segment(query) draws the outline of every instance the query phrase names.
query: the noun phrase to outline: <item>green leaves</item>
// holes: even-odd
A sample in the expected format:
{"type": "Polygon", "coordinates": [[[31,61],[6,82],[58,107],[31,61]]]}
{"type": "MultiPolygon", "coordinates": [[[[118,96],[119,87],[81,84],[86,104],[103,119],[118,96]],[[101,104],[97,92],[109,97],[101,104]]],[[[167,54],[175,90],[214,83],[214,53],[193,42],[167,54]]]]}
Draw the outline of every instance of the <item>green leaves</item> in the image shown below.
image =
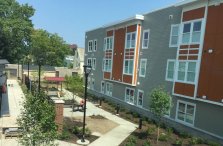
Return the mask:
{"type": "Polygon", "coordinates": [[[55,108],[53,104],[47,100],[47,96],[42,92],[41,93],[34,96],[29,93],[28,95],[27,93],[26,99],[23,104],[24,109],[22,111],[21,115],[18,120],[19,127],[23,127],[23,135],[20,141],[21,144],[26,146],[33,145],[38,145],[43,144],[48,145],[52,144],[54,140],[57,136],[57,127],[54,120],[55,120],[55,108]]]}

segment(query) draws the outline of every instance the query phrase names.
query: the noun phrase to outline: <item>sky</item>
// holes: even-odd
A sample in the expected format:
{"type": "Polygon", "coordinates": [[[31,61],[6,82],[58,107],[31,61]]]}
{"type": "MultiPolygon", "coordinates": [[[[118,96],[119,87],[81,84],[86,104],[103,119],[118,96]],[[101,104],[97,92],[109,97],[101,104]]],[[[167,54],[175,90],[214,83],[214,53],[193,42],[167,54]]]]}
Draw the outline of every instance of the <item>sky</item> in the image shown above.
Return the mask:
{"type": "Polygon", "coordinates": [[[128,18],[136,15],[145,13],[168,6],[180,1],[181,0],[16,0],[21,4],[27,3],[32,6],[35,10],[35,14],[32,18],[34,26],[34,28],[46,30],[51,33],[56,33],[60,36],[69,44],[76,44],[80,47],[84,47],[85,39],[85,32],[92,29],[114,22],[128,18]]]}

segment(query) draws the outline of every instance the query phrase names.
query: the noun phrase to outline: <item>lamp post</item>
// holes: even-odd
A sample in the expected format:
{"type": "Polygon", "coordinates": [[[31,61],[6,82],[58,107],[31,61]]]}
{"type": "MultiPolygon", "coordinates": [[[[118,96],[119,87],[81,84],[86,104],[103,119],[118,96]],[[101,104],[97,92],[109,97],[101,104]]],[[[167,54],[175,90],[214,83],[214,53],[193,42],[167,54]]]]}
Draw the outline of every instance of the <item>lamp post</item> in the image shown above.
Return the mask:
{"type": "Polygon", "coordinates": [[[41,66],[43,62],[43,58],[39,58],[38,62],[39,70],[39,76],[38,89],[38,93],[40,93],[40,87],[41,83],[40,85],[41,79],[41,66]]]}
{"type": "Polygon", "coordinates": [[[85,142],[85,138],[84,140],[85,136],[85,124],[86,110],[86,106],[87,92],[88,81],[88,77],[91,71],[91,66],[87,65],[82,66],[84,67],[85,81],[85,89],[84,104],[84,113],[83,122],[83,126],[82,137],[81,142],[85,142]]]}

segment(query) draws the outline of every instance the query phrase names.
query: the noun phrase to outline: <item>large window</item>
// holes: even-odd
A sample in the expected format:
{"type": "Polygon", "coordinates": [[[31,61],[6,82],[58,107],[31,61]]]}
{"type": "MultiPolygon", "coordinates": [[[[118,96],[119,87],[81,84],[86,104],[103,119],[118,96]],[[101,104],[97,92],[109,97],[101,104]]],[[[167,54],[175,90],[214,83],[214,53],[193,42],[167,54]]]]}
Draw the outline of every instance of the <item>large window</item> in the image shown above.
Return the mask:
{"type": "Polygon", "coordinates": [[[112,37],[108,37],[104,38],[104,50],[112,50],[113,48],[113,35],[112,37]]]}
{"type": "Polygon", "coordinates": [[[96,58],[92,58],[92,69],[95,70],[96,68],[96,58]]]}
{"type": "Polygon", "coordinates": [[[177,80],[182,82],[186,82],[193,83],[195,82],[196,74],[196,62],[189,62],[183,61],[179,61],[178,66],[178,68],[177,72],[178,72],[177,76],[177,80]]]}
{"type": "Polygon", "coordinates": [[[179,32],[179,28],[180,28],[178,24],[176,25],[171,25],[171,29],[170,40],[169,47],[177,47],[178,45],[179,32]]]}
{"type": "Polygon", "coordinates": [[[130,88],[126,88],[125,93],[125,101],[131,104],[134,104],[134,92],[135,90],[130,88]]]}
{"type": "Polygon", "coordinates": [[[112,66],[112,60],[110,59],[104,59],[103,66],[103,71],[107,72],[111,72],[112,66]]]}
{"type": "Polygon", "coordinates": [[[166,76],[166,80],[169,81],[173,81],[174,77],[175,65],[175,60],[169,60],[171,59],[167,60],[166,76]]]}
{"type": "Polygon", "coordinates": [[[106,95],[111,96],[112,96],[112,92],[113,88],[112,90],[112,84],[110,83],[106,83],[106,95]]]}
{"type": "Polygon", "coordinates": [[[133,73],[133,59],[125,59],[124,66],[124,74],[132,75],[133,73]]]}
{"type": "Polygon", "coordinates": [[[142,45],[142,49],[147,49],[149,45],[149,35],[150,31],[148,30],[144,30],[143,33],[143,38],[142,45]]]}
{"type": "Polygon", "coordinates": [[[93,41],[91,40],[89,41],[88,42],[88,52],[92,52],[93,48],[93,41]]]}
{"type": "Polygon", "coordinates": [[[188,124],[192,124],[192,125],[194,124],[195,114],[195,104],[193,104],[181,101],[178,101],[177,110],[177,120],[181,121],[188,124]]]}
{"type": "Polygon", "coordinates": [[[140,62],[140,67],[139,76],[141,77],[145,77],[146,73],[146,71],[147,59],[141,59],[140,62]]]}
{"type": "Polygon", "coordinates": [[[94,44],[93,51],[97,51],[97,40],[94,40],[94,44]]]}
{"type": "Polygon", "coordinates": [[[184,44],[195,43],[200,43],[201,31],[202,22],[200,19],[199,21],[187,22],[183,24],[182,40],[183,45],[184,44]]]}
{"type": "Polygon", "coordinates": [[[136,32],[130,32],[132,33],[127,33],[126,36],[126,46],[125,44],[126,48],[125,46],[126,49],[135,48],[136,38],[136,32]]]}
{"type": "Polygon", "coordinates": [[[95,79],[93,78],[91,78],[90,89],[94,90],[95,84],[95,79]]]}
{"type": "Polygon", "coordinates": [[[87,64],[88,66],[92,66],[92,58],[88,58],[87,60],[87,64]]]}
{"type": "Polygon", "coordinates": [[[137,105],[141,107],[143,106],[143,100],[144,92],[142,90],[138,90],[137,99],[137,105]]]}

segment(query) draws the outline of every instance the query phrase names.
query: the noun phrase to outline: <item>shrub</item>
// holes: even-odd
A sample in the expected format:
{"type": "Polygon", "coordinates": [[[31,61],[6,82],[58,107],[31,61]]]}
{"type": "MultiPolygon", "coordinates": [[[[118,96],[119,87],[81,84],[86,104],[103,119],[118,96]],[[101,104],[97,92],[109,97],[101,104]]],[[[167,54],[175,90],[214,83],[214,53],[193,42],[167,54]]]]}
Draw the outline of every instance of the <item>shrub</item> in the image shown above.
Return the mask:
{"type": "Polygon", "coordinates": [[[166,130],[167,131],[167,135],[170,136],[172,135],[173,131],[173,129],[168,127],[166,130]]]}
{"type": "Polygon", "coordinates": [[[72,130],[73,135],[74,134],[78,134],[81,133],[81,129],[79,127],[75,126],[74,126],[72,130]]]}
{"type": "Polygon", "coordinates": [[[136,137],[134,136],[130,136],[128,139],[129,144],[130,143],[132,143],[136,144],[136,137]]]}
{"type": "Polygon", "coordinates": [[[71,138],[71,137],[70,133],[66,130],[63,130],[61,134],[58,135],[58,139],[61,140],[67,140],[71,138]]]}
{"type": "Polygon", "coordinates": [[[194,137],[192,137],[189,141],[190,146],[191,145],[195,145],[198,144],[198,139],[194,137]]]}
{"type": "Polygon", "coordinates": [[[159,135],[159,140],[162,141],[167,141],[168,139],[168,135],[164,133],[161,133],[160,137],[159,135]]]}
{"type": "Polygon", "coordinates": [[[184,131],[182,132],[180,132],[179,135],[180,138],[191,138],[191,135],[184,131]]]}
{"type": "Polygon", "coordinates": [[[212,141],[208,141],[207,144],[210,146],[219,146],[221,145],[217,143],[212,141]]]}
{"type": "Polygon", "coordinates": [[[152,135],[153,132],[155,132],[155,127],[149,127],[146,131],[148,136],[152,135]]]}
{"type": "Polygon", "coordinates": [[[148,141],[144,143],[143,146],[151,146],[151,143],[148,141]]]}
{"type": "Polygon", "coordinates": [[[184,141],[180,139],[176,139],[175,143],[173,144],[176,146],[182,146],[183,142],[184,141]]]}

